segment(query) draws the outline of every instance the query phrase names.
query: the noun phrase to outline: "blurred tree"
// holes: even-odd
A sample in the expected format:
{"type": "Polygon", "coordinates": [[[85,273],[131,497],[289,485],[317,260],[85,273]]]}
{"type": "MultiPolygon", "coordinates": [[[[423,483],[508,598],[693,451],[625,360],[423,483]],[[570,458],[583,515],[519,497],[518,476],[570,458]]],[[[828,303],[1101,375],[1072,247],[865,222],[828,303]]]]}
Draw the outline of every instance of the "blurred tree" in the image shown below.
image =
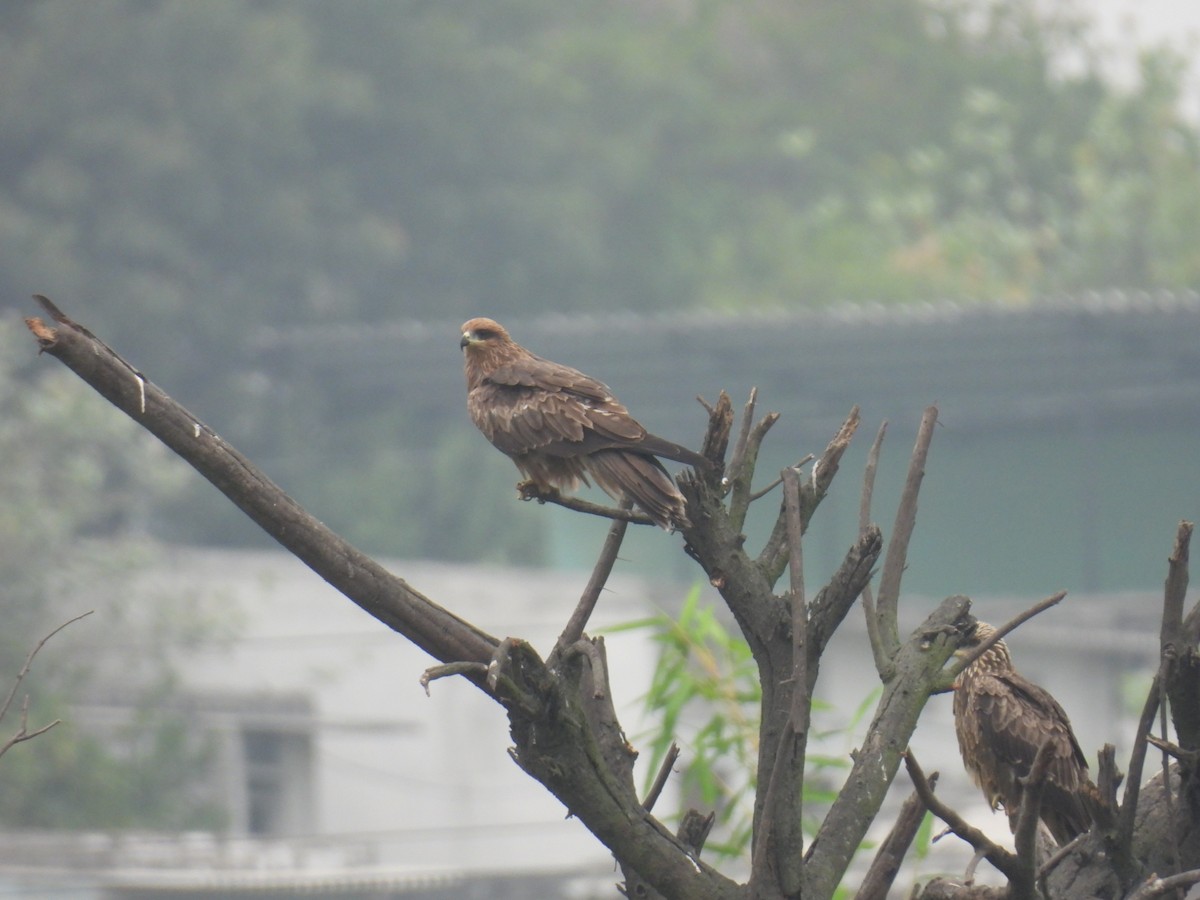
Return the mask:
{"type": "MultiPolygon", "coordinates": [[[[482,312],[500,317],[554,311],[781,308],[858,301],[899,302],[947,297],[1028,303],[1043,294],[1111,286],[1191,288],[1200,283],[1200,136],[1177,108],[1188,67],[1165,52],[1147,54],[1139,84],[1119,89],[1101,77],[1100,49],[1084,20],[1027,0],[848,0],[842,3],[643,0],[576,5],[540,0],[329,4],[315,1],[46,0],[5,6],[0,35],[0,297],[17,298],[36,291],[91,304],[90,321],[129,340],[122,349],[222,432],[270,465],[275,478],[307,500],[322,495],[334,458],[407,479],[388,429],[363,426],[388,412],[378,395],[348,393],[325,373],[260,358],[262,331],[419,318],[454,323],[482,312]],[[371,443],[346,449],[344,432],[371,443]]],[[[174,533],[183,539],[222,539],[205,502],[191,497],[174,533]]],[[[419,423],[421,454],[452,446],[457,420],[440,411],[419,423]]],[[[411,546],[390,515],[372,516],[382,545],[411,546]]],[[[361,510],[335,497],[320,513],[345,527],[361,510]]],[[[436,501],[446,517],[469,506],[453,490],[436,501]]],[[[498,552],[518,558],[531,541],[526,534],[498,552]]]]}
{"type": "MultiPolygon", "coordinates": [[[[155,605],[148,616],[134,616],[126,601],[131,574],[151,561],[152,543],[146,538],[156,499],[176,488],[185,469],[132,424],[111,418],[65,373],[47,372],[26,380],[17,378],[13,328],[0,325],[0,542],[0,580],[5,617],[0,642],[0,691],[7,692],[31,649],[58,624],[91,608],[99,612],[55,637],[38,656],[14,706],[30,695],[30,728],[61,718],[61,726],[9,751],[0,762],[0,824],[46,827],[95,827],[118,826],[191,827],[221,823],[214,806],[195,793],[204,776],[205,746],[189,733],[181,716],[164,710],[163,703],[174,694],[172,675],[181,650],[219,634],[217,623],[203,621],[185,604],[155,605]],[[65,699],[102,695],[106,690],[137,698],[138,717],[112,734],[89,733],[65,699]]],[[[15,714],[3,721],[4,739],[18,727],[15,714]]]]}

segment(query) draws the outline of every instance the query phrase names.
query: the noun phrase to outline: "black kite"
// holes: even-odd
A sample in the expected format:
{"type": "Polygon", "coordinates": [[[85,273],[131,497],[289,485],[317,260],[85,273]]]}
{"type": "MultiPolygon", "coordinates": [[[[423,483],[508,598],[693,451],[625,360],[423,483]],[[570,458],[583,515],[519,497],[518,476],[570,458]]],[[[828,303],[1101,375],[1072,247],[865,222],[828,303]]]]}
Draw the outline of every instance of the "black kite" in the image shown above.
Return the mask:
{"type": "Polygon", "coordinates": [[[464,352],[468,396],[467,405],[472,421],[494,446],[513,459],[521,473],[543,493],[553,489],[568,491],[591,478],[616,500],[626,495],[660,527],[670,530],[688,525],[684,499],[657,456],[705,469],[711,464],[701,455],[647,432],[613,396],[608,386],[572,368],[540,358],[514,342],[503,327],[489,318],[475,318],[463,324],[460,344],[464,352]]]}
{"type": "MultiPolygon", "coordinates": [[[[1043,791],[1040,818],[1060,846],[1089,828],[1090,823],[1082,797],[1084,787],[1090,784],[1086,759],[1073,733],[1066,712],[1048,692],[1015,672],[1007,646],[1001,639],[964,670],[955,681],[953,704],[956,734],[965,767],[993,808],[1003,807],[1014,831],[1023,793],[1023,783],[1041,746],[1050,741],[1052,755],[1043,791]]],[[[959,652],[975,647],[996,632],[993,626],[977,621],[968,643],[959,652]]]]}

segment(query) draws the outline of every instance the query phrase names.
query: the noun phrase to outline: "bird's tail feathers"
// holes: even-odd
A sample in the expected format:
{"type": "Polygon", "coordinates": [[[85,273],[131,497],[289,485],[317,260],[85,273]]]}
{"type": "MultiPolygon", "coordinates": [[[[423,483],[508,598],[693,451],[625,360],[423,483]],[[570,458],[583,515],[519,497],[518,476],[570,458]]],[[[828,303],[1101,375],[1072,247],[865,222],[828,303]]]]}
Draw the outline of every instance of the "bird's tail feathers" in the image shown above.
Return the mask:
{"type": "Polygon", "coordinates": [[[701,471],[706,471],[712,468],[712,462],[702,455],[682,446],[652,434],[646,434],[644,438],[638,441],[638,448],[644,452],[683,463],[701,471]]]}
{"type": "Polygon", "coordinates": [[[651,455],[624,450],[613,449],[593,452],[587,459],[587,467],[599,486],[616,499],[626,495],[659,526],[667,530],[673,530],[688,525],[685,500],[663,466],[651,455]]]}

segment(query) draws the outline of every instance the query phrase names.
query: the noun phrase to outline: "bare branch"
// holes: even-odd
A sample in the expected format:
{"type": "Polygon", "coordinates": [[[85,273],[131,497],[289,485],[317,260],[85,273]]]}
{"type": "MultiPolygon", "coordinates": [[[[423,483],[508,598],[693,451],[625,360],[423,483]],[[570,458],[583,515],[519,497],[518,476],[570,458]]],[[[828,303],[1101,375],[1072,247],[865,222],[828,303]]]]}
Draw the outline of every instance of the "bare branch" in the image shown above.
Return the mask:
{"type": "MultiPolygon", "coordinates": [[[[868,639],[877,671],[882,682],[889,681],[894,675],[894,667],[880,636],[879,625],[873,591],[868,583],[863,590],[861,595],[866,624],[868,639]]],[[[886,419],[881,424],[870,450],[864,473],[863,487],[860,499],[859,518],[859,534],[865,533],[871,522],[871,505],[876,474],[883,440],[886,432],[887,424],[886,419]]]]}
{"type": "MultiPolygon", "coordinates": [[[[14,699],[21,685],[31,670],[34,659],[50,639],[70,625],[94,613],[89,610],[60,624],[39,640],[28,654],[0,708],[0,720],[3,720],[10,710],[14,699]]],[[[28,727],[29,697],[27,694],[22,704],[20,722],[17,731],[0,746],[0,757],[17,744],[40,736],[60,724],[58,719],[32,730],[28,727]]]]}
{"type": "Polygon", "coordinates": [[[1028,620],[1061,602],[1067,595],[1067,591],[1059,591],[1028,608],[1015,616],[977,645],[970,648],[947,667],[943,679],[942,690],[948,689],[957,676],[1008,634],[1028,620]]]}
{"type": "Polygon", "coordinates": [[[1116,847],[1125,852],[1131,847],[1142,775],[1148,743],[1147,738],[1158,710],[1163,680],[1164,660],[1152,682],[1138,724],[1130,757],[1123,796],[1118,816],[1117,827],[1116,847]]]}
{"type": "Polygon", "coordinates": [[[470,675],[475,680],[482,680],[486,678],[488,671],[488,664],[473,662],[456,662],[434,666],[425,670],[418,681],[425,691],[426,695],[430,695],[430,685],[433,681],[443,678],[459,675],[470,675]]]}
{"type": "Polygon", "coordinates": [[[29,696],[26,695],[22,705],[20,723],[17,730],[0,748],[0,756],[4,755],[9,749],[17,744],[31,739],[45,733],[60,724],[60,720],[55,720],[30,732],[28,726],[29,696]]]}
{"type": "Polygon", "coordinates": [[[901,763],[903,754],[928,699],[929,687],[953,651],[954,645],[945,635],[965,626],[969,601],[960,595],[944,599],[926,618],[902,646],[896,658],[897,676],[885,685],[870,724],[841,790],[825,816],[812,843],[805,873],[806,896],[831,896],[842,873],[859,846],[870,821],[876,814],[901,763]]]}
{"type": "Polygon", "coordinates": [[[1105,744],[1097,754],[1097,769],[1095,802],[1089,804],[1089,814],[1101,830],[1107,832],[1115,826],[1118,807],[1117,792],[1123,777],[1116,766],[1116,747],[1112,744],[1105,744]]]}
{"type": "Polygon", "coordinates": [[[1164,650],[1169,647],[1174,647],[1178,653],[1186,642],[1183,635],[1183,615],[1184,603],[1189,580],[1188,570],[1190,541],[1194,525],[1188,521],[1183,521],[1179,524],[1172,552],[1168,560],[1168,572],[1164,587],[1164,603],[1160,639],[1160,645],[1164,650]]]}
{"type": "Polygon", "coordinates": [[[541,490],[534,482],[526,481],[518,485],[519,498],[524,501],[536,500],[540,504],[548,503],[578,512],[628,523],[642,525],[652,525],[656,524],[647,515],[624,505],[615,508],[591,502],[575,496],[561,494],[557,489],[541,490]]]}
{"type": "Polygon", "coordinates": [[[673,740],[666,753],[653,782],[642,804],[647,811],[651,811],[656,803],[667,781],[680,754],[679,746],[673,740]]]}
{"type": "Polygon", "coordinates": [[[68,321],[53,329],[35,318],[27,322],[44,351],[59,359],[101,394],[191,464],[271,536],[359,606],[444,663],[485,663],[489,669],[483,678],[477,665],[461,672],[506,707],[517,763],[550,791],[628,866],[642,873],[664,894],[706,900],[732,900],[739,890],[732,881],[690,855],[680,841],[640,807],[631,779],[613,771],[610,755],[595,752],[598,744],[611,748],[619,738],[614,720],[606,722],[602,741],[595,732],[593,709],[606,703],[574,689],[593,674],[585,665],[567,675],[551,672],[527,643],[517,640],[499,641],[429,600],[318,522],[212,431],[84,330],[68,321]]]}
{"type": "Polygon", "coordinates": [[[1200,882],[1200,869],[1193,869],[1166,877],[1159,877],[1154,874],[1135,890],[1126,896],[1125,900],[1149,900],[1173,892],[1180,891],[1200,882]]]}
{"type": "MultiPolygon", "coordinates": [[[[1183,596],[1186,591],[1188,550],[1192,529],[1191,522],[1180,522],[1172,554],[1168,564],[1168,574],[1164,587],[1164,605],[1162,631],[1160,637],[1160,665],[1149,690],[1139,721],[1129,762],[1127,779],[1117,823],[1117,847],[1126,853],[1130,849],[1134,830],[1143,769],[1149,741],[1149,736],[1179,657],[1184,630],[1182,620],[1183,596]]],[[[1186,749],[1194,749],[1184,740],[1181,733],[1181,745],[1186,749]]],[[[1194,713],[1187,711],[1182,721],[1187,722],[1194,713]]],[[[1171,783],[1166,779],[1164,785],[1171,783]]],[[[1179,711],[1175,711],[1178,720],[1179,711]]]]}
{"type": "Polygon", "coordinates": [[[723,466],[733,419],[731,400],[725,391],[721,391],[715,404],[709,408],[709,422],[702,445],[701,453],[713,463],[713,472],[718,472],[723,466]]]}
{"type": "MultiPolygon", "coordinates": [[[[807,530],[809,519],[823,498],[839,468],[841,460],[860,422],[859,408],[855,406],[813,466],[810,481],[801,487],[801,510],[802,532],[807,530]]],[[[782,504],[772,532],[757,559],[757,563],[771,584],[778,580],[788,562],[787,528],[785,510],[782,504]]]]}
{"type": "MultiPolygon", "coordinates": [[[[782,484],[782,478],[777,477],[762,488],[750,494],[749,501],[751,503],[767,495],[782,484]]],[[[796,464],[797,468],[809,461],[813,458],[811,454],[796,464]]]]}
{"type": "Polygon", "coordinates": [[[937,406],[929,406],[922,417],[905,484],[898,507],[891,537],[881,572],[877,602],[878,635],[883,657],[891,659],[899,647],[898,626],[898,604],[902,575],[907,562],[907,550],[916,523],[917,501],[937,417],[937,406]]]}
{"type": "MultiPolygon", "coordinates": [[[[892,828],[882,843],[860,885],[854,900],[885,900],[907,853],[925,817],[927,809],[918,792],[914,791],[904,802],[892,828]]],[[[927,782],[930,792],[934,791],[939,773],[933,772],[928,777],[927,782]]]]}
{"type": "Polygon", "coordinates": [[[795,468],[784,469],[781,476],[783,480],[786,518],[788,530],[790,584],[789,597],[791,608],[793,666],[792,671],[793,687],[790,723],[793,731],[798,734],[806,734],[808,729],[808,714],[810,707],[807,686],[808,661],[807,632],[808,619],[804,585],[804,575],[799,488],[799,473],[795,468]]]}
{"type": "Polygon", "coordinates": [[[107,400],[158,438],[193,467],[264,530],[329,583],[377,619],[406,636],[441,662],[489,662],[498,640],[432,602],[315,519],[234,448],[86,330],[55,309],[53,315],[61,327],[53,329],[36,317],[25,320],[44,352],[56,357],[107,400]]]}
{"type": "Polygon", "coordinates": [[[770,412],[752,427],[751,425],[758,389],[753,389],[744,411],[739,435],[724,483],[730,490],[728,513],[731,529],[740,532],[744,526],[745,519],[750,503],[762,496],[764,492],[752,493],[752,481],[762,443],[768,431],[779,419],[779,413],[770,412]]]}
{"type": "Polygon", "coordinates": [[[1168,562],[1168,572],[1164,586],[1164,600],[1159,652],[1167,663],[1163,686],[1170,703],[1170,712],[1179,745],[1185,750],[1200,751],[1200,649],[1195,645],[1199,636],[1194,631],[1195,623],[1191,614],[1185,623],[1183,612],[1188,583],[1189,547],[1193,529],[1192,522],[1184,521],[1179,524],[1172,552],[1168,562]]]}
{"type": "MultiPolygon", "coordinates": [[[[592,573],[579,602],[563,630],[548,660],[548,664],[552,669],[564,649],[579,640],[602,592],[618,556],[629,522],[617,518],[611,525],[592,573]]],[[[633,503],[627,498],[623,498],[619,511],[630,511],[633,503]]]]}
{"type": "Polygon", "coordinates": [[[72,624],[92,614],[95,611],[89,610],[66,621],[56,627],[46,635],[40,639],[27,656],[23,665],[17,674],[14,683],[0,708],[0,721],[6,716],[10,708],[14,698],[22,682],[29,673],[34,659],[48,641],[60,632],[72,624]]]}
{"type": "Polygon", "coordinates": [[[1153,746],[1172,758],[1190,765],[1195,765],[1200,758],[1200,752],[1185,750],[1173,742],[1151,735],[1147,735],[1147,741],[1153,746]]]}
{"type": "Polygon", "coordinates": [[[1028,773],[1023,779],[1024,785],[1014,836],[1014,848],[1017,858],[1021,863],[1021,878],[1009,877],[1013,897],[1033,900],[1035,893],[1038,828],[1048,767],[1052,760],[1053,742],[1047,739],[1038,750],[1028,773]]]}
{"type": "Polygon", "coordinates": [[[959,814],[941,801],[933,792],[924,774],[911,751],[906,751],[904,755],[905,766],[916,791],[927,808],[947,825],[954,834],[980,853],[1010,880],[1020,877],[1021,862],[1009,851],[991,841],[983,832],[967,823],[959,814]]]}
{"type": "Polygon", "coordinates": [[[757,386],[751,386],[748,399],[743,410],[737,439],[730,457],[726,472],[726,483],[731,487],[741,474],[742,465],[746,452],[754,415],[758,391],[757,386]]]}

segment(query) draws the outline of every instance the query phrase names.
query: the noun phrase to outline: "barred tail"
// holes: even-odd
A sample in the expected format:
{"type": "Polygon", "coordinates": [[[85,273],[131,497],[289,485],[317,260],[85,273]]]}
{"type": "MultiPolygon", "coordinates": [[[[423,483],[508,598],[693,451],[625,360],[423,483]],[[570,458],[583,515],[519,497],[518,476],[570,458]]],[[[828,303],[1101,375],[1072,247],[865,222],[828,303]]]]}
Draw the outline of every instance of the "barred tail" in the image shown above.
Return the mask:
{"type": "Polygon", "coordinates": [[[587,468],[601,488],[617,499],[625,494],[659,526],[667,530],[674,530],[689,524],[686,513],[685,500],[661,463],[654,456],[622,449],[597,450],[587,457],[587,468]]]}

